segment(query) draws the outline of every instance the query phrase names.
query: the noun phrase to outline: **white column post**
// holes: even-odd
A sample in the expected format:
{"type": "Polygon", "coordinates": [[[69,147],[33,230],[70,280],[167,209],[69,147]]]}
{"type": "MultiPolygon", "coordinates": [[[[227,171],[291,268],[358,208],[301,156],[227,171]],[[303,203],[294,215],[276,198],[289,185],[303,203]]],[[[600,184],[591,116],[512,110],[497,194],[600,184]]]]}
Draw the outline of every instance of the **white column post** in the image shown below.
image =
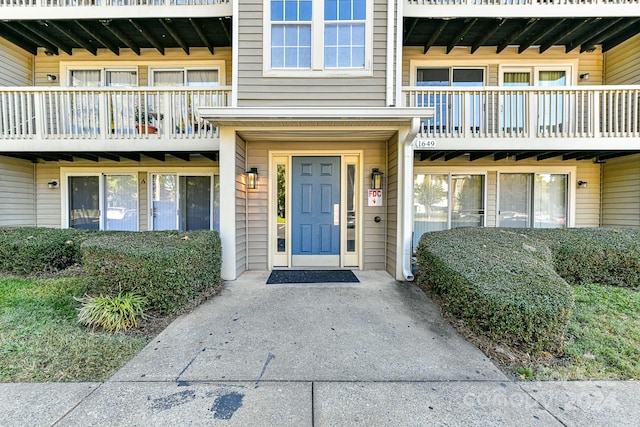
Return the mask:
{"type": "Polygon", "coordinates": [[[219,162],[220,194],[220,234],[222,245],[222,262],[221,275],[223,280],[235,280],[236,278],[236,151],[235,130],[230,128],[220,127],[219,130],[220,139],[219,162]]]}

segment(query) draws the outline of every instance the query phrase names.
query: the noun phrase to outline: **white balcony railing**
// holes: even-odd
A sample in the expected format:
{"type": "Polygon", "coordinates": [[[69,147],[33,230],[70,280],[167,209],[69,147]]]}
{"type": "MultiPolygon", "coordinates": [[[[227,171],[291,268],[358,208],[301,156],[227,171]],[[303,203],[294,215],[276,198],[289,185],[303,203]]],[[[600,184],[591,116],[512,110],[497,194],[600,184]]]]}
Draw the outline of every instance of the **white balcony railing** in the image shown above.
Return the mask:
{"type": "Polygon", "coordinates": [[[0,139],[20,140],[75,139],[104,139],[108,140],[137,139],[210,139],[217,135],[217,130],[197,116],[197,108],[202,107],[221,107],[230,105],[231,88],[182,88],[49,88],[15,87],[11,88],[0,88],[0,139]]]}
{"type": "Polygon", "coordinates": [[[6,6],[9,7],[31,7],[35,6],[58,7],[89,6],[181,6],[188,5],[192,6],[228,4],[231,0],[0,0],[0,7],[6,6]]]}
{"type": "Polygon", "coordinates": [[[636,4],[640,3],[640,0],[408,0],[408,4],[442,5],[458,6],[481,5],[574,5],[578,6],[593,5],[631,4],[636,4]]]}
{"type": "Polygon", "coordinates": [[[640,138],[640,86],[593,86],[588,88],[580,87],[529,87],[509,88],[503,87],[461,88],[445,87],[441,88],[407,87],[403,88],[403,99],[405,107],[434,107],[436,116],[423,122],[422,135],[445,138],[640,138]]]}

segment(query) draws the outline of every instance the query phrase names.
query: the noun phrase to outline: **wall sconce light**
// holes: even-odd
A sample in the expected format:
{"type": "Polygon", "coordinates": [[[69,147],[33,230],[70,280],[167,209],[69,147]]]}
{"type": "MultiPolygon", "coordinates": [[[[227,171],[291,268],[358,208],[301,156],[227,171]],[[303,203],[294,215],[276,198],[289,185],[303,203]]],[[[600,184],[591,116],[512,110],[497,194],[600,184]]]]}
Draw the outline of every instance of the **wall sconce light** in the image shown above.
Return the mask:
{"type": "Polygon", "coordinates": [[[247,182],[247,188],[250,189],[254,189],[254,190],[258,188],[258,179],[259,175],[257,167],[253,167],[248,171],[246,172],[247,182]]]}
{"type": "Polygon", "coordinates": [[[54,189],[58,188],[59,184],[59,181],[54,179],[47,183],[49,189],[54,189]]]}
{"type": "Polygon", "coordinates": [[[589,80],[590,76],[590,74],[588,73],[584,73],[579,75],[580,80],[589,80]]]}
{"type": "Polygon", "coordinates": [[[578,188],[587,188],[588,184],[588,182],[586,181],[579,180],[577,183],[578,188]]]}
{"type": "Polygon", "coordinates": [[[47,74],[47,80],[50,81],[55,81],[57,80],[57,76],[54,74],[47,74]]]}
{"type": "Polygon", "coordinates": [[[382,182],[384,173],[380,172],[378,168],[373,168],[371,175],[371,189],[382,189],[382,182]]]}

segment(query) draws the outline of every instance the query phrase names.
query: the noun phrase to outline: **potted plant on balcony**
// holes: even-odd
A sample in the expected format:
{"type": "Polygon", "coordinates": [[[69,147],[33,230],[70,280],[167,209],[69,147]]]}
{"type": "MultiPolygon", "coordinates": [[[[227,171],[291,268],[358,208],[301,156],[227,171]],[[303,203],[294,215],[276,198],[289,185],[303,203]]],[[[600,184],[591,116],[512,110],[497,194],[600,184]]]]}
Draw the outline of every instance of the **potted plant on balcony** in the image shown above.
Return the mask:
{"type": "Polygon", "coordinates": [[[150,112],[148,108],[141,110],[137,106],[135,110],[135,115],[136,129],[138,133],[143,134],[157,134],[157,128],[149,123],[153,117],[150,112]]]}

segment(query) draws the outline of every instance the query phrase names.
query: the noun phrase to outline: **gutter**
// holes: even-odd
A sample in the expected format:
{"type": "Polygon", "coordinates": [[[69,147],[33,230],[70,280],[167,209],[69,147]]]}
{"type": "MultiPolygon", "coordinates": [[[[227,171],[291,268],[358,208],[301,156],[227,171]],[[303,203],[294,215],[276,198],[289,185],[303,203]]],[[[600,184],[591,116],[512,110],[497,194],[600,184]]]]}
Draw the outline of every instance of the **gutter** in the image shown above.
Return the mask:
{"type": "Polygon", "coordinates": [[[421,117],[414,117],[411,122],[411,127],[402,145],[402,159],[403,179],[401,180],[402,202],[401,206],[402,210],[402,247],[402,251],[401,256],[403,276],[406,281],[413,281],[414,279],[412,268],[413,242],[412,243],[413,225],[413,184],[413,142],[420,129],[421,121],[421,117]]]}

